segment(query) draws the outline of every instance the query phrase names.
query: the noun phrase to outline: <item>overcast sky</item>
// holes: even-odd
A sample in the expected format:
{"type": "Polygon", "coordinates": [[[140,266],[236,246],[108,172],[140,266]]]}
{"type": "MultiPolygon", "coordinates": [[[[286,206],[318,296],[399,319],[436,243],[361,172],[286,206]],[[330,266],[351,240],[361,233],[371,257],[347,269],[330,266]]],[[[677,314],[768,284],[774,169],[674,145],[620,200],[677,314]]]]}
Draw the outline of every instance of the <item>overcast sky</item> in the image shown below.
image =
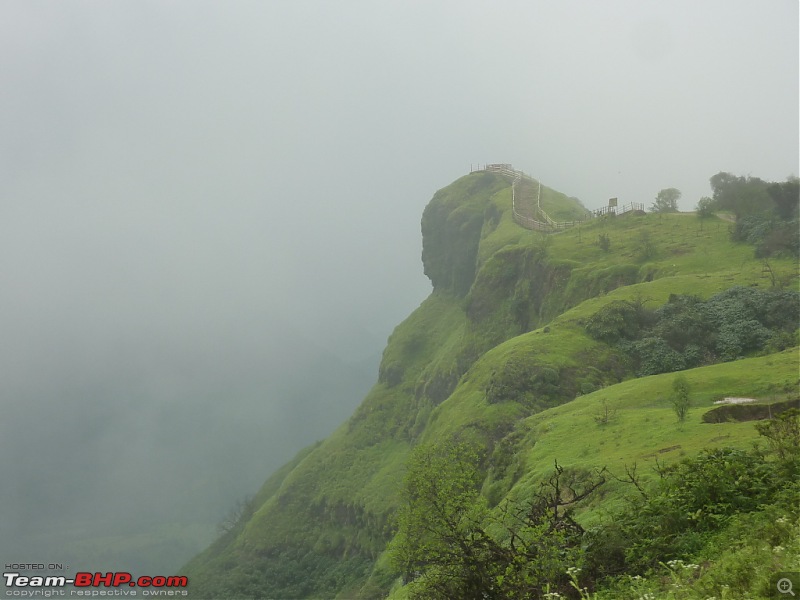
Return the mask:
{"type": "MultiPolygon", "coordinates": [[[[665,186],[683,190],[682,209],[689,210],[709,191],[708,178],[721,170],[778,181],[798,172],[798,10],[797,0],[483,2],[71,1],[1,0],[0,13],[0,405],[4,407],[1,472],[31,480],[14,502],[70,497],[64,490],[37,491],[32,473],[53,467],[43,456],[68,453],[81,435],[101,435],[74,428],[88,410],[105,436],[97,449],[110,452],[109,428],[113,418],[123,419],[127,468],[159,460],[145,431],[168,402],[176,415],[208,408],[222,395],[238,416],[220,428],[236,438],[236,423],[263,423],[265,438],[275,426],[286,435],[282,399],[261,407],[253,399],[282,362],[322,349],[347,362],[368,358],[380,351],[393,326],[417,306],[430,289],[420,263],[419,219],[430,196],[478,163],[508,162],[595,209],[612,197],[649,204],[665,186]],[[283,352],[289,338],[299,347],[283,352]]],[[[293,416],[297,433],[284,438],[267,472],[314,438],[293,416]]],[[[345,418],[361,398],[350,398],[332,420],[345,418]]],[[[192,477],[188,452],[181,473],[192,477]]],[[[0,518],[16,519],[10,507],[0,518]]]]}

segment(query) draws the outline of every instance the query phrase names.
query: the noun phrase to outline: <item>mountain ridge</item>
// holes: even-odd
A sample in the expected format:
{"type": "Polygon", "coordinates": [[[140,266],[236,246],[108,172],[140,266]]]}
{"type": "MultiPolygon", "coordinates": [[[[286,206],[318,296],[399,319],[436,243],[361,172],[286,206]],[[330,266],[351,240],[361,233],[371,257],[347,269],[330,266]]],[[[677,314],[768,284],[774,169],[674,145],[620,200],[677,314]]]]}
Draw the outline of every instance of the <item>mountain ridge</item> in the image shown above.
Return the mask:
{"type": "MultiPolygon", "coordinates": [[[[196,597],[384,598],[399,577],[386,552],[396,526],[393,520],[412,447],[447,438],[470,439],[507,467],[484,471],[484,494],[493,502],[531,488],[544,472],[539,459],[524,459],[542,443],[530,440],[529,432],[566,410],[589,406],[605,394],[624,409],[627,387],[644,386],[659,398],[650,418],[666,423],[670,408],[663,389],[669,374],[637,379],[622,351],[588,335],[585,321],[616,300],[662,305],[676,294],[693,294],[706,299],[735,285],[768,286],[762,267],[747,246],[732,243],[721,221],[704,225],[680,215],[607,215],[553,236],[527,231],[513,221],[511,180],[498,174],[485,171],[468,174],[435,193],[422,215],[423,269],[433,284],[433,292],[390,336],[379,367],[378,381],[352,416],[325,440],[308,448],[266,481],[236,525],[184,568],[196,597]],[[604,251],[598,241],[605,235],[611,248],[604,251]]],[[[753,432],[726,422],[711,436],[693,425],[681,433],[669,429],[669,435],[684,440],[677,445],[699,451],[704,439],[723,436],[738,445],[753,440],[753,432]]],[[[687,372],[705,404],[739,372],[704,364],[701,375],[687,372]]],[[[791,359],[758,359],[760,371],[782,381],[791,379],[791,359]]],[[[797,280],[790,261],[774,259],[772,267],[785,282],[797,280]]],[[[764,396],[769,384],[759,376],[750,386],[738,381],[733,387],[764,396]]],[[[658,452],[666,442],[657,437],[651,446],[635,455],[658,452]]],[[[559,200],[585,211],[575,200],[559,195],[559,200]]],[[[587,459],[572,451],[575,462],[587,459]]]]}

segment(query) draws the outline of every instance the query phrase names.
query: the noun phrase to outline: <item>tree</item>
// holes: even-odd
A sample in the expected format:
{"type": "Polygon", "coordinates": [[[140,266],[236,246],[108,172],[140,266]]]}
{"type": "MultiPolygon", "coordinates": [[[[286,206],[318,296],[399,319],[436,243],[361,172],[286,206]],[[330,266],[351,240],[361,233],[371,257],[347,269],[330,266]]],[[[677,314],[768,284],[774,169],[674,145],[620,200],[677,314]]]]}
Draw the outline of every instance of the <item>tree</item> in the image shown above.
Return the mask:
{"type": "Polygon", "coordinates": [[[716,210],[726,210],[731,211],[735,214],[737,221],[745,216],[762,213],[770,209],[772,202],[766,190],[768,183],[756,177],[739,177],[723,171],[709,178],[713,193],[713,200],[716,210]]]}
{"type": "Polygon", "coordinates": [[[708,218],[714,214],[715,210],[714,202],[712,198],[706,196],[700,198],[697,203],[696,208],[697,215],[701,218],[708,218]]]}
{"type": "Polygon", "coordinates": [[[255,508],[253,496],[248,496],[238,499],[217,526],[218,534],[224,535],[233,530],[238,526],[246,521],[253,515],[255,508]]]}
{"type": "Polygon", "coordinates": [[[651,206],[651,211],[661,213],[678,212],[678,201],[682,195],[679,189],[673,188],[667,188],[661,190],[656,197],[655,201],[651,206]]]}
{"type": "Polygon", "coordinates": [[[775,211],[781,219],[788,221],[797,218],[800,211],[800,179],[791,176],[785,183],[775,183],[769,186],[766,190],[773,202],[775,211]]]}
{"type": "Polygon", "coordinates": [[[414,581],[424,574],[424,578],[412,585],[412,594],[416,591],[428,598],[479,597],[480,590],[491,587],[492,572],[487,572],[487,559],[489,539],[480,527],[487,510],[486,501],[477,494],[480,477],[477,467],[478,457],[474,448],[464,443],[446,442],[416,448],[410,459],[397,518],[398,532],[392,543],[391,553],[394,564],[401,570],[405,581],[414,581]]]}
{"type": "Polygon", "coordinates": [[[568,470],[556,463],[554,472],[527,501],[503,501],[492,512],[478,490],[480,485],[479,456],[471,445],[450,441],[419,447],[411,455],[397,519],[398,531],[390,546],[390,558],[408,584],[409,598],[483,600],[487,599],[540,598],[548,591],[566,593],[571,589],[567,568],[576,566],[581,560],[584,529],[571,517],[575,504],[588,497],[605,482],[604,471],[568,470]]]}
{"type": "Polygon", "coordinates": [[[684,375],[680,375],[673,380],[673,394],[672,401],[673,407],[679,422],[684,422],[688,413],[690,405],[690,387],[684,375]]]}
{"type": "Polygon", "coordinates": [[[800,413],[799,409],[792,408],[781,413],[775,418],[755,424],[759,434],[767,438],[771,448],[782,460],[793,456],[797,457],[800,453],[800,413]]]}
{"type": "Polygon", "coordinates": [[[708,197],[701,197],[696,206],[696,213],[700,221],[700,230],[703,231],[703,224],[704,220],[713,216],[714,210],[714,201],[708,197]]]}

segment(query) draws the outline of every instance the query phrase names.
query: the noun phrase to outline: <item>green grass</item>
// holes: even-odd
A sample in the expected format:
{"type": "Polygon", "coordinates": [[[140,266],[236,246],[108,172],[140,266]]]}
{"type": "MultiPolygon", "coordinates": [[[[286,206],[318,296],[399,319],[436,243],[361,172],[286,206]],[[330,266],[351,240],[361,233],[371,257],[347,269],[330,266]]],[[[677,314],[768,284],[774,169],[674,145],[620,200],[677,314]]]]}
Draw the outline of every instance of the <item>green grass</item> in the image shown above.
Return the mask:
{"type": "MultiPolygon", "coordinates": [[[[751,397],[769,402],[787,397],[784,393],[775,394],[771,387],[776,383],[796,389],[798,357],[797,348],[776,354],[682,371],[691,386],[691,406],[687,420],[680,424],[671,405],[672,383],[677,374],[668,373],[626,381],[578,398],[568,403],[526,418],[525,427],[531,431],[527,439],[529,447],[525,455],[526,475],[523,481],[535,481],[549,471],[555,458],[563,465],[574,465],[618,468],[625,464],[654,465],[656,458],[665,464],[712,446],[745,447],[759,437],[752,422],[738,422],[711,424],[702,422],[701,415],[714,407],[714,401],[726,397],[751,397]],[[600,413],[603,399],[616,413],[608,425],[598,425],[594,417],[600,413]]],[[[645,475],[653,473],[648,467],[645,475]]]]}
{"type": "Polygon", "coordinates": [[[540,205],[550,218],[557,222],[566,222],[579,220],[585,218],[589,211],[581,205],[579,201],[573,198],[568,197],[562,193],[543,185],[541,189],[540,205]]]}
{"type": "Polygon", "coordinates": [[[511,211],[512,200],[510,186],[496,192],[491,198],[491,203],[489,209],[492,213],[496,212],[499,216],[496,220],[486,220],[481,233],[481,238],[477,258],[477,267],[479,268],[498,251],[504,247],[518,244],[528,236],[528,232],[520,227],[514,222],[511,211]]]}
{"type": "MultiPolygon", "coordinates": [[[[746,446],[758,438],[752,423],[703,424],[700,417],[721,396],[749,396],[772,400],[774,387],[796,389],[798,356],[795,350],[684,371],[692,390],[692,407],[685,423],[678,423],[669,400],[674,373],[630,380],[631,372],[619,367],[619,353],[585,334],[584,321],[610,301],[643,299],[651,309],[664,304],[671,294],[694,294],[706,298],[735,285],[772,286],[751,246],[731,243],[727,222],[710,218],[702,225],[693,215],[671,214],[593,219],[576,228],[548,236],[522,229],[511,218],[510,180],[497,175],[478,173],[463,177],[435,194],[423,217],[423,262],[436,290],[391,334],[381,362],[379,380],[353,415],[326,440],[304,451],[267,481],[255,498],[255,515],[191,562],[185,571],[209,597],[235,590],[240,594],[300,595],[356,597],[361,584],[369,597],[386,592],[393,577],[384,554],[408,455],[415,445],[457,436],[483,444],[489,461],[504,457],[506,468],[489,468],[484,490],[494,503],[507,494],[524,499],[553,468],[553,460],[570,468],[608,467],[618,474],[635,462],[644,480],[654,476],[654,462],[669,463],[714,445],[746,446]],[[487,392],[514,363],[528,366],[533,374],[556,372],[560,380],[554,395],[488,403],[487,392]],[[600,426],[595,419],[604,402],[613,411],[608,423],[600,426]],[[600,233],[608,235],[612,246],[605,253],[596,242],[600,233]],[[652,247],[651,256],[642,257],[643,235],[652,247]],[[599,390],[580,396],[581,384],[599,390]]],[[[555,220],[569,220],[584,211],[575,201],[543,186],[542,204],[555,220]]],[[[611,482],[597,502],[579,516],[590,525],[622,501],[624,484],[611,482]]],[[[769,260],[781,286],[797,286],[797,264],[787,259],[769,260]]]]}
{"type": "MultiPolygon", "coordinates": [[[[617,264],[635,264],[657,277],[691,274],[711,274],[724,271],[729,273],[755,277],[767,284],[769,279],[762,272],[761,261],[754,259],[754,247],[730,241],[730,223],[718,218],[706,219],[700,231],[700,220],[692,214],[675,213],[667,214],[628,215],[595,219],[575,228],[553,236],[552,253],[560,257],[577,261],[587,268],[591,265],[595,268],[617,264]],[[654,257],[642,261],[637,251],[641,245],[641,234],[647,232],[655,248],[654,257]],[[611,243],[609,252],[602,251],[597,242],[600,234],[607,234],[611,243]]],[[[789,259],[775,259],[783,277],[797,278],[796,262],[789,259]]]]}

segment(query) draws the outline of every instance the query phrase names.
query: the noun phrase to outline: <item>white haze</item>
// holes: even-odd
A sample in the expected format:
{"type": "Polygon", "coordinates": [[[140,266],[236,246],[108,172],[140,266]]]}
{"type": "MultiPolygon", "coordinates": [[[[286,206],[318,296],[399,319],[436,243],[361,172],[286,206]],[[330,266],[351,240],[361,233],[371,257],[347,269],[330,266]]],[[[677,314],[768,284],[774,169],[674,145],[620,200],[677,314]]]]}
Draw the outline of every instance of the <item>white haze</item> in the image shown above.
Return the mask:
{"type": "MultiPolygon", "coordinates": [[[[26,562],[88,560],[96,537],[148,532],[170,523],[201,525],[196,537],[173,551],[173,570],[208,541],[209,525],[302,447],[325,436],[348,417],[376,376],[377,358],[391,329],[430,291],[420,264],[419,216],[433,192],[483,162],[509,162],[594,209],[613,197],[650,204],[662,187],[678,187],[684,211],[710,192],[707,178],[722,170],[778,181],[798,172],[798,3],[794,0],[631,2],[267,2],[5,0],[0,6],[0,437],[0,560],[26,562]]],[[[152,542],[139,540],[137,548],[104,558],[111,569],[153,568],[144,557],[152,542]]],[[[99,570],[99,561],[77,567],[99,570]]]]}

